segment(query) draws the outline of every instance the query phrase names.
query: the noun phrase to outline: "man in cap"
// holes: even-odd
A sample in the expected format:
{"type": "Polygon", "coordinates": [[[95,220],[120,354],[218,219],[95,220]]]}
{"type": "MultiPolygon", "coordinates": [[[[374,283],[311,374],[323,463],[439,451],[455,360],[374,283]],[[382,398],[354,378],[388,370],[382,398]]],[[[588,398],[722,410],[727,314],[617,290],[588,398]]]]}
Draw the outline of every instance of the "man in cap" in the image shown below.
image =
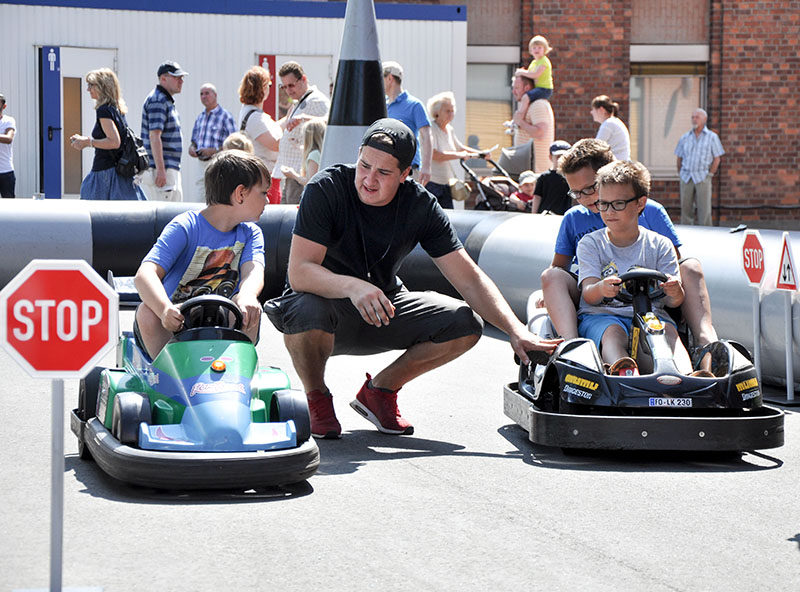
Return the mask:
{"type": "Polygon", "coordinates": [[[388,117],[400,120],[409,127],[419,143],[412,162],[412,169],[415,179],[425,186],[430,180],[432,153],[431,129],[425,106],[421,101],[404,90],[402,83],[404,74],[402,66],[398,63],[393,61],[385,61],[383,65],[384,86],[387,97],[387,111],[388,117]]]}
{"type": "Polygon", "coordinates": [[[232,114],[218,103],[216,87],[210,83],[205,83],[200,90],[200,99],[205,109],[197,117],[193,127],[189,152],[190,156],[199,160],[201,167],[201,172],[197,181],[197,188],[198,192],[197,201],[203,202],[205,197],[204,174],[212,156],[221,150],[224,141],[228,136],[236,131],[236,125],[232,114]]]}
{"type": "Polygon", "coordinates": [[[174,104],[174,96],[182,91],[183,77],[187,75],[176,62],[166,61],[158,69],[157,74],[159,82],[145,100],[142,111],[141,135],[150,160],[150,169],[143,174],[142,187],[149,200],[170,201],[182,201],[180,166],[182,150],[182,139],[179,115],[174,104]]]}
{"type": "Polygon", "coordinates": [[[550,145],[549,150],[552,164],[552,168],[539,176],[536,182],[531,212],[536,213],[541,213],[548,211],[554,214],[563,215],[573,204],[569,192],[570,188],[566,180],[558,170],[558,164],[560,157],[572,147],[567,141],[557,140],[550,145]]]}
{"type": "Polygon", "coordinates": [[[16,130],[16,126],[14,118],[3,113],[6,107],[6,101],[4,95],[0,94],[0,197],[5,198],[15,198],[15,176],[13,162],[13,149],[12,145],[16,130]]]}
{"type": "Polygon", "coordinates": [[[307,394],[314,437],[339,438],[342,432],[325,379],[325,364],[332,354],[362,355],[392,350],[405,350],[393,363],[365,382],[351,406],[386,434],[412,434],[414,427],[399,414],[396,392],[411,379],[451,361],[475,345],[482,332],[483,318],[510,335],[512,347],[524,362],[529,361],[526,352],[551,352],[558,342],[538,340],[516,317],[493,282],[470,260],[445,212],[421,185],[408,178],[417,143],[411,130],[401,122],[388,118],[373,123],[364,134],[356,165],[334,165],[317,174],[305,187],[294,227],[288,267],[289,291],[265,304],[265,313],[280,331],[307,394]],[[419,243],[467,303],[435,292],[408,292],[397,275],[401,262],[419,243]]]}

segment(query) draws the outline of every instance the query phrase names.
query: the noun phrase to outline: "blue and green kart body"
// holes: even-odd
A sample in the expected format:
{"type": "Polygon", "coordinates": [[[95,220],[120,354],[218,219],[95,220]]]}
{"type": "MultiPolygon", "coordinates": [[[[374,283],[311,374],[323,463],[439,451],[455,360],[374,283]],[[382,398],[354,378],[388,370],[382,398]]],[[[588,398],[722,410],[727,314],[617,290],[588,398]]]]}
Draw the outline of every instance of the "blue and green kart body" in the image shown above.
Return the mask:
{"type": "Polygon", "coordinates": [[[78,440],[81,457],[93,457],[101,468],[115,478],[139,485],[169,489],[234,488],[282,485],[301,481],[311,476],[319,467],[319,451],[311,435],[305,393],[291,390],[287,374],[275,367],[259,367],[256,350],[244,333],[228,327],[201,327],[181,331],[152,361],[139,346],[131,333],[124,333],[119,342],[116,369],[97,368],[80,384],[79,405],[72,413],[71,423],[78,440]]]}

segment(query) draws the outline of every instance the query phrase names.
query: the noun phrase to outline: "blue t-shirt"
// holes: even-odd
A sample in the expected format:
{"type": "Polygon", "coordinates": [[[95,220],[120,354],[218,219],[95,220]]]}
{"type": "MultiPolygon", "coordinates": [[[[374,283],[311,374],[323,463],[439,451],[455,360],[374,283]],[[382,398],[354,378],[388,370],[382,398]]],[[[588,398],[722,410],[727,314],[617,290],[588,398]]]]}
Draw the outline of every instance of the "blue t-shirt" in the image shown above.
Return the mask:
{"type": "Polygon", "coordinates": [[[213,227],[202,215],[200,211],[187,211],[177,216],[167,225],[150,251],[143,260],[155,263],[167,271],[162,283],[172,303],[180,303],[192,297],[208,294],[217,294],[230,297],[239,290],[241,264],[253,261],[264,267],[265,263],[263,233],[255,223],[240,223],[232,231],[223,232],[213,227]]]}
{"type": "Polygon", "coordinates": [[[412,166],[420,166],[421,160],[420,156],[419,129],[430,125],[425,108],[420,100],[404,91],[393,100],[387,104],[387,113],[388,117],[400,120],[410,128],[414,134],[417,140],[417,147],[412,166]]]}
{"type": "MultiPolygon", "coordinates": [[[[555,253],[572,257],[573,266],[577,265],[576,251],[578,243],[582,237],[594,231],[606,227],[599,212],[595,213],[581,205],[576,205],[568,210],[564,215],[556,240],[555,253]]],[[[682,243],[678,237],[672,222],[663,206],[654,200],[648,199],[642,213],[639,217],[638,224],[668,238],[675,247],[680,247],[682,243]]]]}
{"type": "Polygon", "coordinates": [[[157,85],[144,101],[142,113],[141,136],[149,157],[151,168],[156,166],[152,151],[149,132],[153,130],[161,130],[162,145],[165,168],[180,170],[180,165],[182,150],[182,139],[179,115],[175,107],[173,98],[162,86],[157,85]]]}

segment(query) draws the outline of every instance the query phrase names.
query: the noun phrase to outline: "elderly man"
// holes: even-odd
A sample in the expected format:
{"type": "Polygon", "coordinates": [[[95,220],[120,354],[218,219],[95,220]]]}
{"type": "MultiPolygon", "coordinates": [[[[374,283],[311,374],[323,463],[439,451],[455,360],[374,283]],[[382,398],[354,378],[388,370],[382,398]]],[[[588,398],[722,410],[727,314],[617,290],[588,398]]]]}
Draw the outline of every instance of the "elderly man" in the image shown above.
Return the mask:
{"type": "Polygon", "coordinates": [[[697,225],[712,226],[712,178],[719,168],[721,156],[725,153],[718,135],[706,127],[707,112],[699,108],[691,114],[692,130],[681,136],[675,151],[680,178],[681,224],[694,224],[694,210],[696,204],[697,212],[697,225]]]}
{"type": "Polygon", "coordinates": [[[291,61],[283,64],[278,72],[282,87],[293,102],[286,116],[277,121],[284,132],[280,140],[278,158],[272,172],[273,179],[281,180],[281,204],[298,204],[304,187],[298,181],[286,177],[281,167],[289,167],[299,172],[302,167],[303,143],[305,123],[313,117],[326,117],[330,107],[330,100],[314,86],[310,86],[306,75],[300,63],[291,61]]]}
{"type": "MultiPolygon", "coordinates": [[[[512,120],[517,127],[514,145],[519,146],[533,139],[532,149],[534,154],[534,172],[543,173],[550,169],[551,164],[550,147],[554,140],[554,132],[555,124],[553,110],[548,100],[540,99],[530,103],[526,112],[522,114],[518,109],[512,120]]],[[[534,82],[523,76],[514,76],[512,80],[512,93],[518,102],[526,93],[534,87],[534,82]]]]}
{"type": "Polygon", "coordinates": [[[235,121],[231,113],[218,104],[216,87],[210,83],[205,83],[200,90],[200,100],[205,109],[198,116],[194,124],[189,151],[190,156],[198,159],[201,166],[200,176],[197,181],[198,201],[204,201],[205,192],[204,181],[204,173],[211,157],[222,149],[222,145],[227,136],[236,131],[235,121]]]}
{"type": "Polygon", "coordinates": [[[393,61],[383,62],[383,74],[387,103],[387,113],[389,117],[400,120],[410,128],[415,135],[418,145],[412,164],[413,178],[425,187],[430,180],[432,153],[431,129],[425,106],[421,101],[403,89],[403,80],[404,74],[402,66],[398,63],[393,61]]]}
{"type": "Polygon", "coordinates": [[[401,416],[397,406],[397,392],[409,381],[460,356],[476,344],[482,333],[482,317],[509,335],[513,349],[525,364],[530,360],[526,352],[551,352],[560,340],[539,340],[519,321],[491,279],[479,269],[463,247],[447,215],[428,191],[408,177],[417,144],[412,131],[399,120],[384,118],[371,125],[364,134],[355,165],[336,164],[320,172],[306,186],[294,226],[288,266],[289,292],[266,303],[265,311],[274,325],[280,330],[306,392],[311,415],[311,431],[315,437],[340,438],[341,429],[325,379],[325,366],[330,356],[340,354],[362,355],[395,350],[404,351],[397,359],[372,378],[369,374],[351,406],[385,434],[413,434],[413,426],[401,416]],[[402,262],[418,243],[467,302],[433,292],[410,292],[396,275],[402,262]]]}
{"type": "Polygon", "coordinates": [[[149,200],[170,201],[182,201],[180,166],[182,151],[182,139],[180,119],[174,103],[174,95],[181,92],[186,73],[176,62],[166,61],[158,69],[157,74],[159,83],[145,100],[142,111],[141,135],[150,160],[150,169],[143,174],[142,187],[149,200]]]}

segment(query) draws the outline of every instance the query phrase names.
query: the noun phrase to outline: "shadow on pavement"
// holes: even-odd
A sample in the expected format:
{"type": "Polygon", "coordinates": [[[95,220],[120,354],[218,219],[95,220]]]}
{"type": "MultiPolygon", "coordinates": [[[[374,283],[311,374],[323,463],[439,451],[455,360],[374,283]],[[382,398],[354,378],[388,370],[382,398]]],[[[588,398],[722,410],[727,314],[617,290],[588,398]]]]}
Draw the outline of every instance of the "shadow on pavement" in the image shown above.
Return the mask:
{"type": "Polygon", "coordinates": [[[399,436],[383,434],[373,429],[348,431],[340,440],[317,440],[321,456],[321,464],[317,475],[337,475],[354,473],[362,466],[371,462],[438,456],[458,456],[508,458],[506,454],[498,454],[466,451],[463,445],[442,441],[419,438],[413,436],[399,436]]]}
{"type": "Polygon", "coordinates": [[[528,437],[528,432],[516,424],[510,424],[500,428],[498,432],[521,453],[521,460],[529,465],[551,469],[621,472],[670,472],[681,473],[704,472],[740,472],[769,470],[783,467],[783,461],[758,451],[732,452],[648,451],[565,450],[533,444],[528,437]]]}
{"type": "Polygon", "coordinates": [[[162,490],[128,484],[115,479],[105,473],[92,461],[83,461],[76,455],[65,455],[65,473],[74,473],[75,479],[86,487],[82,492],[95,497],[127,503],[158,504],[181,504],[194,505],[269,502],[299,498],[313,493],[313,488],[307,480],[291,485],[244,490],[162,490]]]}

